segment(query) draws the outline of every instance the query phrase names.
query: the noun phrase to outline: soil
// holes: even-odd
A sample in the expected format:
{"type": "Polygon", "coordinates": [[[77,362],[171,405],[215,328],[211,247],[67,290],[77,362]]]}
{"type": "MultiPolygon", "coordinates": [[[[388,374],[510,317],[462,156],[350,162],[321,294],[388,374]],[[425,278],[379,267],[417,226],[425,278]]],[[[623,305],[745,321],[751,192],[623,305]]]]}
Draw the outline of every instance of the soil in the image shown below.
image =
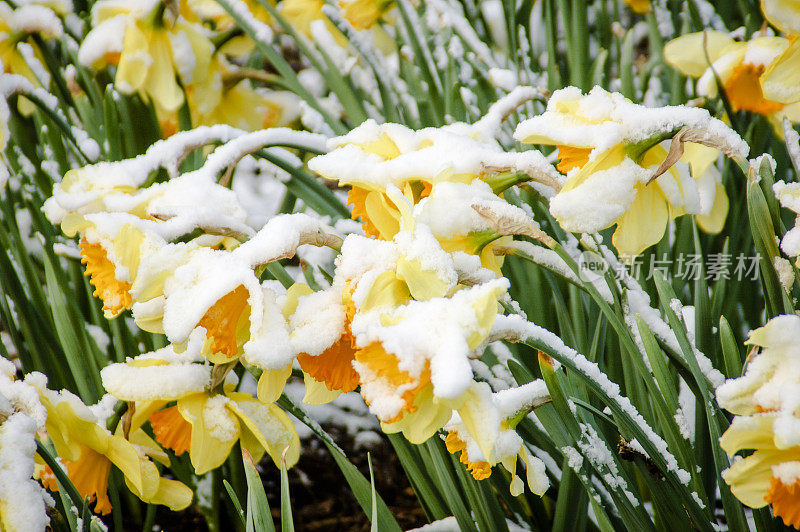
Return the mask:
{"type": "MultiPolygon", "coordinates": [[[[296,532],[311,532],[335,530],[339,532],[366,532],[370,530],[370,522],[353,495],[341,472],[330,454],[318,439],[314,437],[303,441],[303,450],[299,462],[288,472],[294,524],[296,532]]],[[[369,479],[367,455],[369,451],[373,468],[377,492],[382,497],[403,530],[419,527],[427,523],[425,515],[389,442],[383,437],[371,445],[369,449],[357,448],[353,439],[340,426],[324,425],[325,429],[342,448],[353,463],[369,479]]],[[[155,521],[161,530],[170,532],[195,531],[206,531],[207,527],[202,515],[194,508],[177,514],[160,507],[155,521]]],[[[280,531],[280,474],[267,457],[260,470],[276,526],[280,531]]],[[[223,525],[222,529],[226,531],[234,528],[223,525]]]]}

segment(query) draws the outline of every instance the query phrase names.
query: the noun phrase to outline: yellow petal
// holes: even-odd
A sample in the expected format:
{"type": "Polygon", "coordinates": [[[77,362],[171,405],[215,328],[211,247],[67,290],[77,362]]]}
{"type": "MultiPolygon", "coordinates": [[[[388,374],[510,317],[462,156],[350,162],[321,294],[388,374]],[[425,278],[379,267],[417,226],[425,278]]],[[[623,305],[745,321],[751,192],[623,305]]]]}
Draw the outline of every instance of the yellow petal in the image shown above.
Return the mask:
{"type": "Polygon", "coordinates": [[[786,104],[794,103],[800,100],[800,39],[795,39],[783,53],[770,64],[760,79],[765,100],[786,104]]]}
{"type": "Polygon", "coordinates": [[[620,164],[626,158],[624,147],[620,145],[595,156],[595,157],[585,164],[573,175],[568,178],[560,192],[565,192],[573,189],[579,186],[594,173],[614,167],[620,164]]]}
{"type": "Polygon", "coordinates": [[[159,478],[157,490],[146,502],[153,504],[157,504],[164,505],[175,511],[183,510],[191,504],[193,497],[193,493],[191,489],[179,481],[163,478],[159,478]]]}
{"type": "Polygon", "coordinates": [[[670,41],[664,46],[664,59],[686,76],[700,78],[710,65],[708,61],[712,63],[721,56],[726,47],[734,43],[733,39],[724,32],[712,30],[684,35],[670,41]]]}
{"type": "Polygon", "coordinates": [[[149,70],[143,89],[157,104],[163,110],[169,112],[177,110],[183,103],[184,99],[183,93],[176,81],[172,57],[172,50],[166,32],[156,30],[151,33],[149,44],[149,53],[152,58],[152,64],[149,70]]]}
{"type": "Polygon", "coordinates": [[[330,402],[337,398],[341,393],[341,390],[335,389],[330,391],[324,382],[318,381],[312,377],[308,373],[304,373],[305,394],[303,400],[304,404],[314,405],[325,404],[330,402]]]}
{"type": "Polygon", "coordinates": [[[498,311],[498,300],[506,290],[500,287],[495,287],[489,290],[485,290],[483,294],[477,299],[471,302],[471,305],[476,317],[476,327],[469,334],[466,340],[468,344],[469,349],[475,349],[488,335],[496,319],[498,311]]]}
{"type": "Polygon", "coordinates": [[[450,283],[440,277],[436,271],[423,269],[418,260],[408,260],[404,258],[400,258],[397,262],[396,269],[397,277],[405,281],[412,297],[417,300],[422,301],[435,297],[444,297],[450,289],[450,283]]]}
{"type": "Polygon", "coordinates": [[[775,416],[771,414],[757,414],[749,416],[736,416],[729,427],[719,439],[720,447],[730,456],[743,449],[775,449],[773,430],[773,424],[775,420],[775,416]]]}
{"type": "Polygon", "coordinates": [[[257,389],[257,395],[259,400],[265,403],[271,403],[276,401],[281,396],[287,380],[291,374],[292,369],[292,365],[288,364],[285,368],[276,370],[264,370],[259,379],[257,389]]]}
{"type": "Polygon", "coordinates": [[[288,469],[299,461],[300,449],[300,441],[293,423],[285,412],[274,404],[264,404],[254,399],[249,394],[233,393],[228,396],[234,401],[230,406],[243,423],[241,441],[243,447],[255,457],[261,453],[260,448],[266,451],[278,466],[283,459],[288,469]]]}
{"type": "Polygon", "coordinates": [[[147,77],[150,66],[154,59],[149,55],[148,38],[135,22],[131,22],[126,27],[125,36],[123,40],[123,50],[121,54],[115,78],[115,87],[123,93],[130,94],[136,92],[142,87],[147,77]]]}
{"type": "Polygon", "coordinates": [[[232,424],[236,429],[232,431],[228,430],[221,431],[209,425],[205,410],[210,397],[204,393],[199,393],[182,398],[176,403],[181,414],[192,426],[190,453],[191,461],[197,475],[201,475],[221,465],[229,454],[240,433],[238,420],[234,414],[226,408],[217,407],[207,414],[216,417],[221,422],[217,425],[224,424],[229,428],[232,424]]]}
{"type": "Polygon", "coordinates": [[[493,406],[491,396],[491,390],[487,383],[473,383],[462,406],[458,410],[462,420],[469,433],[476,441],[486,461],[493,463],[501,457],[494,457],[493,447],[498,434],[500,421],[493,406]]]}
{"type": "Polygon", "coordinates": [[[391,423],[381,423],[382,430],[387,433],[401,432],[408,441],[414,444],[420,444],[425,442],[447,423],[452,414],[451,402],[436,398],[433,394],[432,386],[428,385],[418,392],[414,399],[414,405],[419,407],[413,412],[406,412],[399,421],[391,423]]]}
{"type": "Polygon", "coordinates": [[[792,34],[796,34],[800,33],[800,4],[795,0],[761,0],[761,8],[766,19],[772,24],[785,33],[792,34]]]}
{"type": "Polygon", "coordinates": [[[772,466],[783,461],[792,460],[785,451],[757,451],[751,455],[734,463],[726,470],[722,471],[722,477],[731,488],[732,493],[747,506],[754,508],[760,508],[767,504],[764,498],[769,489],[772,472],[772,466]]]}
{"type": "Polygon", "coordinates": [[[393,238],[400,228],[400,212],[393,203],[382,192],[374,191],[370,191],[366,196],[365,202],[364,206],[368,217],[371,222],[377,229],[382,239],[389,240],[393,238]]]}
{"type": "Polygon", "coordinates": [[[282,310],[282,314],[288,319],[291,315],[295,313],[298,303],[300,297],[313,293],[313,291],[306,283],[295,283],[286,291],[286,298],[282,310]]]}
{"type": "Polygon", "coordinates": [[[708,215],[699,215],[695,218],[699,226],[704,232],[712,234],[717,234],[723,229],[729,208],[729,202],[725,188],[720,182],[716,186],[716,190],[711,210],[708,215]]]}
{"type": "Polygon", "coordinates": [[[612,239],[614,246],[621,255],[636,256],[647,248],[661,240],[669,219],[669,214],[666,201],[662,193],[655,184],[648,185],[638,184],[637,189],[637,195],[627,212],[617,220],[617,226],[612,239]]]}
{"type": "Polygon", "coordinates": [[[139,494],[146,494],[150,486],[144,470],[147,464],[155,469],[155,466],[147,460],[141,457],[131,443],[124,439],[123,435],[116,435],[108,438],[108,444],[105,452],[97,451],[106,455],[117,468],[121,470],[126,479],[127,483],[136,489],[139,494]]]}
{"type": "Polygon", "coordinates": [[[691,170],[692,176],[696,178],[703,175],[710,166],[715,163],[719,155],[719,151],[715,148],[691,142],[684,143],[684,153],[679,160],[690,166],[691,170]]]}
{"type": "Polygon", "coordinates": [[[376,277],[365,299],[358,309],[363,312],[383,306],[393,308],[406,303],[410,298],[410,293],[407,284],[396,277],[394,272],[387,271],[380,274],[376,277]]]}

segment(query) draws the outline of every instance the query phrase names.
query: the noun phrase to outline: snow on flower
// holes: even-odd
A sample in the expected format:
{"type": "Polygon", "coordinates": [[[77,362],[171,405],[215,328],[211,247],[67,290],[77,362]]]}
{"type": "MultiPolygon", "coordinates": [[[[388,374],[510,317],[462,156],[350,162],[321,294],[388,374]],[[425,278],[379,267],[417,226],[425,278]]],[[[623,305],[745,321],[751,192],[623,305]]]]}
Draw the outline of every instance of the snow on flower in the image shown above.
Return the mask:
{"type": "Polygon", "coordinates": [[[697,214],[700,227],[709,232],[720,232],[727,213],[728,201],[718,173],[713,167],[719,151],[735,157],[745,157],[748,148],[735,133],[704,110],[681,107],[648,108],[631,102],[620,95],[595,87],[585,96],[576,88],[561,89],[553,94],[544,114],[524,121],[517,127],[515,137],[524,143],[551,145],[558,147],[558,169],[567,175],[567,180],[550,202],[550,212],[566,230],[577,232],[594,232],[616,224],[613,240],[615,246],[622,255],[635,256],[661,239],[669,220],[684,214],[697,214]],[[674,150],[668,139],[681,144],[679,151],[674,150]]]}
{"type": "Polygon", "coordinates": [[[486,383],[473,383],[464,403],[448,422],[444,429],[448,431],[445,441],[448,451],[454,454],[461,452],[460,461],[466,464],[472,475],[478,480],[488,478],[494,465],[500,463],[512,475],[511,492],[515,496],[523,492],[522,480],[516,475],[517,457],[521,458],[526,468],[527,485],[534,494],[543,495],[550,484],[545,472],[545,466],[542,461],[528,452],[521,438],[514,429],[531,408],[550,399],[543,381],[538,380],[516,388],[493,393],[486,383]]]}
{"type": "Polygon", "coordinates": [[[198,476],[220,466],[228,456],[237,440],[257,461],[267,452],[278,465],[283,459],[287,468],[297,462],[300,451],[299,439],[292,423],[284,412],[275,405],[263,403],[248,393],[234,391],[236,383],[235,374],[230,373],[217,385],[213,380],[221,378],[212,372],[211,366],[201,363],[202,336],[195,334],[184,352],[178,354],[172,346],[131,359],[124,363],[110,365],[102,371],[104,385],[113,396],[136,403],[133,428],[149,421],[158,443],[173,450],[177,456],[187,451],[198,476]],[[175,406],[165,406],[172,401],[176,401],[175,406]]]}

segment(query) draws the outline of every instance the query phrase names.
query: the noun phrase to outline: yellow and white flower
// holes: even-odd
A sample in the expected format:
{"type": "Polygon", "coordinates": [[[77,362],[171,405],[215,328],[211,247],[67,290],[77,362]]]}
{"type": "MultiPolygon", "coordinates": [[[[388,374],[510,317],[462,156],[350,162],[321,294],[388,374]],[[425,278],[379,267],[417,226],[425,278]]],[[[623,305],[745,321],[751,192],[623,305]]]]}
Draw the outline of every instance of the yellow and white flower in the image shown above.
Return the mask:
{"type": "MultiPolygon", "coordinates": [[[[353,364],[361,380],[361,394],[381,421],[384,432],[402,432],[409,441],[421,444],[445,424],[453,410],[462,404],[473,377],[468,357],[488,336],[498,311],[498,299],[505,291],[508,282],[503,279],[459,290],[449,297],[433,297],[423,301],[413,300],[399,306],[377,305],[372,309],[355,315],[353,322],[357,350],[353,364]]],[[[396,282],[381,283],[389,277],[378,278],[366,296],[378,302],[392,300],[403,287],[396,282]]]]}
{"type": "Polygon", "coordinates": [[[722,475],[734,495],[750,507],[757,508],[770,504],[775,515],[781,517],[786,524],[800,529],[800,417],[796,416],[800,407],[800,318],[794,314],[774,317],[763,327],[751,332],[748,343],[760,347],[760,352],[752,356],[748,362],[743,376],[729,380],[717,389],[717,400],[720,406],[736,414],[730,426],[720,439],[720,446],[731,456],[741,450],[756,451],[742,459],[737,459],[722,475]]]}
{"type": "Polygon", "coordinates": [[[188,451],[196,473],[200,475],[222,465],[237,441],[258,461],[267,452],[278,466],[283,459],[287,468],[293,466],[299,458],[300,444],[293,424],[285,412],[273,404],[262,403],[250,394],[235,391],[236,379],[228,378],[219,388],[211,389],[213,373],[210,366],[200,363],[201,336],[196,334],[184,352],[178,352],[171,346],[135,358],[123,364],[113,364],[102,371],[103,382],[109,393],[122,400],[136,402],[136,407],[132,426],[136,427],[149,420],[157,441],[178,455],[188,451]],[[166,406],[175,400],[175,406],[166,406]]]}
{"type": "Polygon", "coordinates": [[[783,37],[756,37],[745,42],[736,41],[721,31],[705,31],[681,36],[667,43],[664,50],[664,59],[688,76],[698,78],[697,91],[700,96],[716,97],[718,93],[718,79],[733,111],[744,110],[763,115],[772,123],[776,131],[780,131],[781,121],[786,118],[793,122],[800,120],[800,105],[794,104],[800,97],[792,99],[791,90],[785,87],[793,80],[779,63],[790,48],[791,41],[783,37]],[[777,97],[783,92],[783,97],[777,97]]]}
{"type": "MultiPolygon", "coordinates": [[[[126,483],[131,492],[145,502],[152,504],[163,504],[174,510],[184,509],[190,504],[193,496],[192,491],[182,483],[161,477],[157,468],[147,456],[151,456],[160,461],[165,460],[163,453],[157,446],[150,447],[151,441],[142,430],[132,433],[129,440],[124,435],[121,423],[113,434],[104,427],[105,420],[100,418],[78,398],[66,390],[57,393],[47,389],[43,377],[37,386],[48,413],[46,425],[47,434],[66,468],[70,479],[80,494],[96,502],[94,511],[105,515],[111,511],[111,503],[107,495],[108,479],[112,464],[123,473],[126,483]]],[[[57,490],[57,485],[51,471],[46,468],[40,478],[48,489],[57,490]]]]}
{"type": "MultiPolygon", "coordinates": [[[[765,98],[788,106],[794,110],[794,106],[790,105],[800,101],[800,78],[798,74],[800,67],[800,45],[797,40],[800,35],[800,4],[787,0],[761,0],[761,7],[765,17],[768,21],[783,32],[789,40],[790,44],[775,60],[770,63],[760,79],[765,98]]],[[[792,116],[787,116],[791,120],[795,121],[792,116]]]]}
{"type": "Polygon", "coordinates": [[[15,9],[4,3],[0,5],[0,73],[4,72],[23,76],[35,86],[41,86],[47,84],[48,80],[38,78],[26,60],[40,61],[36,56],[38,52],[33,48],[34,55],[26,58],[26,54],[21,51],[19,45],[30,46],[27,42],[31,34],[36,34],[45,38],[53,38],[60,37],[63,32],[63,27],[56,13],[65,14],[67,10],[59,9],[68,7],[55,2],[50,5],[46,2],[32,2],[15,9]]]}
{"type": "Polygon", "coordinates": [[[616,224],[613,244],[622,255],[635,256],[661,239],[670,219],[686,214],[697,214],[700,227],[709,232],[721,231],[727,212],[728,200],[713,165],[720,150],[735,157],[744,157],[748,149],[742,140],[721,122],[709,117],[705,110],[685,108],[648,108],[634,104],[618,94],[611,94],[597,87],[584,96],[574,87],[554,92],[543,115],[526,120],[518,126],[515,137],[524,143],[552,145],[558,147],[558,169],[568,177],[560,191],[550,201],[550,212],[564,229],[575,232],[594,232],[616,224]],[[682,155],[657,177],[654,172],[668,159],[668,139],[679,136],[681,144],[685,142],[682,155]]]}
{"type": "Polygon", "coordinates": [[[477,481],[489,478],[493,466],[500,464],[513,476],[510,486],[511,495],[517,496],[523,492],[523,481],[516,475],[517,457],[521,458],[525,465],[527,485],[534,494],[542,496],[549,486],[544,463],[528,452],[522,440],[515,430],[515,426],[531,408],[539,397],[548,395],[542,381],[536,381],[515,389],[493,393],[488,384],[481,382],[473,383],[464,402],[445,427],[448,432],[445,442],[448,450],[451,454],[461,453],[460,458],[477,481]]]}
{"type": "Polygon", "coordinates": [[[101,68],[106,65],[116,65],[115,87],[122,92],[129,94],[138,93],[144,98],[153,100],[158,110],[169,113],[176,110],[184,103],[184,94],[178,81],[185,85],[198,82],[208,76],[213,46],[203,33],[202,28],[191,24],[169,12],[162,0],[102,0],[92,7],[92,29],[84,40],[79,51],[79,62],[86,67],[101,68]]]}

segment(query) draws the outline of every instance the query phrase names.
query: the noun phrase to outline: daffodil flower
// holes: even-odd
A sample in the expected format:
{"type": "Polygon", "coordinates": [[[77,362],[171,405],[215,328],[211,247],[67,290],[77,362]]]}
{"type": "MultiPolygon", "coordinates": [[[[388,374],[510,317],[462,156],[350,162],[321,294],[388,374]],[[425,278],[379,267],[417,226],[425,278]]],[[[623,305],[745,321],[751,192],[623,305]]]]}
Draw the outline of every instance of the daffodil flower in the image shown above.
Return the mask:
{"type": "MultiPolygon", "coordinates": [[[[507,281],[500,279],[456,291],[451,297],[436,297],[392,307],[381,306],[355,315],[352,326],[357,345],[354,366],[360,377],[362,395],[381,421],[384,432],[401,432],[413,443],[422,443],[445,424],[453,410],[462,403],[473,377],[468,359],[471,351],[481,345],[489,333],[498,311],[498,298],[505,292],[507,281]]],[[[375,287],[365,295],[373,297],[375,287]]],[[[397,290],[389,288],[389,294],[397,290]]]]}
{"type": "Polygon", "coordinates": [[[84,40],[79,51],[79,61],[83,66],[99,68],[107,64],[116,64],[115,87],[126,94],[139,93],[144,99],[152,99],[160,111],[171,112],[179,108],[184,102],[184,95],[176,76],[186,85],[207,77],[213,46],[201,30],[179,17],[171,21],[161,0],[133,1],[104,0],[95,4],[92,9],[92,29],[84,40]]]}
{"type": "Polygon", "coordinates": [[[526,478],[529,489],[537,495],[543,495],[549,486],[544,463],[527,451],[522,440],[515,430],[516,425],[533,406],[547,396],[543,381],[539,380],[515,389],[492,393],[488,384],[481,382],[473,383],[464,402],[445,427],[448,432],[445,442],[448,450],[451,454],[461,453],[460,458],[477,481],[490,477],[492,467],[499,463],[512,475],[510,490],[512,495],[517,496],[523,492],[523,481],[516,475],[517,457],[521,458],[526,468],[526,478]]]}
{"type": "Polygon", "coordinates": [[[73,236],[79,232],[82,236],[80,243],[82,261],[86,266],[85,275],[90,277],[91,284],[95,286],[94,295],[103,301],[103,313],[109,320],[132,306],[131,288],[143,257],[155,252],[158,248],[166,244],[158,235],[143,228],[142,220],[134,216],[123,213],[99,213],[85,216],[68,217],[62,226],[67,236],[73,236]]]}
{"type": "Polygon", "coordinates": [[[787,525],[800,529],[800,437],[800,419],[796,414],[800,405],[800,373],[798,341],[800,337],[800,316],[784,315],[773,318],[764,326],[751,333],[747,343],[761,347],[760,352],[750,357],[743,376],[727,381],[716,390],[717,400],[720,406],[736,414],[730,426],[720,439],[720,446],[731,456],[741,450],[755,450],[752,454],[736,461],[722,473],[723,479],[730,485],[732,493],[746,505],[757,508],[770,504],[775,515],[781,517],[787,525]]]}
{"type": "MultiPolygon", "coordinates": [[[[297,361],[305,376],[306,393],[303,401],[308,404],[327,403],[340,394],[354,391],[359,384],[358,375],[352,365],[355,353],[355,342],[350,326],[356,309],[349,296],[349,289],[342,290],[337,286],[315,293],[304,283],[297,283],[288,289],[283,309],[290,328],[290,339],[298,352],[297,361]]],[[[271,398],[276,399],[283,387],[270,384],[271,375],[265,373],[259,382],[259,399],[271,398]]],[[[282,373],[284,383],[290,372],[288,366],[282,373]]]]}
{"type": "Polygon", "coordinates": [[[136,427],[149,420],[158,442],[178,454],[188,451],[196,473],[200,475],[220,466],[228,456],[237,440],[258,461],[266,451],[278,465],[283,459],[287,468],[298,462],[300,449],[299,440],[292,422],[282,410],[273,404],[262,403],[250,394],[235,391],[235,380],[229,379],[217,389],[211,390],[213,373],[210,366],[198,363],[202,339],[196,334],[186,351],[177,353],[172,345],[155,352],[137,357],[123,364],[113,364],[102,371],[103,382],[109,393],[125,401],[134,401],[137,405],[131,426],[136,427]],[[164,407],[171,401],[177,402],[174,406],[164,407]]]}
{"type": "Polygon", "coordinates": [[[0,73],[4,72],[23,76],[36,86],[46,84],[48,80],[39,79],[27,62],[24,54],[20,52],[18,45],[22,43],[27,46],[26,42],[33,33],[45,38],[60,37],[63,32],[62,24],[57,16],[56,11],[60,14],[66,14],[65,6],[58,6],[56,2],[49,5],[45,2],[32,2],[15,9],[6,4],[0,4],[0,73]]]}
{"type": "Polygon", "coordinates": [[[273,261],[293,256],[300,245],[337,245],[341,240],[318,220],[303,214],[275,216],[251,238],[231,251],[200,247],[191,252],[184,263],[176,266],[173,274],[163,280],[163,296],[133,306],[134,317],[142,323],[161,328],[171,342],[182,345],[196,328],[201,327],[206,331],[207,342],[204,352],[213,363],[229,362],[242,355],[250,363],[264,370],[284,369],[298,354],[289,337],[288,325],[277,302],[278,288],[261,283],[259,276],[265,265],[273,261]]]}
{"type": "Polygon", "coordinates": [[[713,29],[681,36],[667,43],[664,50],[664,59],[687,76],[698,78],[697,91],[701,96],[715,97],[718,93],[718,80],[722,87],[733,111],[744,110],[763,115],[769,120],[775,130],[782,136],[780,124],[784,117],[793,122],[800,120],[800,105],[793,105],[800,97],[794,99],[777,96],[782,91],[787,93],[792,91],[784,86],[792,83],[792,79],[781,66],[784,56],[791,47],[790,41],[783,37],[756,37],[745,42],[736,41],[725,33],[713,29]]]}
{"type": "Polygon", "coordinates": [[[339,0],[338,5],[343,17],[351,23],[356,30],[360,31],[370,29],[382,19],[390,9],[394,7],[394,0],[339,0]]]}
{"type": "MultiPolygon", "coordinates": [[[[800,35],[800,6],[795,2],[783,0],[761,0],[761,6],[763,14],[768,21],[783,32],[789,38],[790,44],[775,60],[770,63],[760,79],[765,98],[783,104],[792,109],[797,109],[793,104],[800,102],[800,93],[798,71],[800,67],[800,45],[797,40],[800,35]]],[[[797,117],[791,116],[786,117],[793,121],[797,121],[797,117]]]]}
{"type": "MultiPolygon", "coordinates": [[[[270,91],[254,88],[250,80],[244,77],[248,74],[244,70],[231,67],[220,54],[215,54],[212,59],[208,75],[196,83],[186,84],[185,90],[192,117],[192,122],[195,126],[221,124],[226,124],[247,131],[251,131],[285,126],[299,117],[300,111],[297,97],[285,91],[270,91]]],[[[177,113],[172,118],[177,126],[177,113]]]]}
{"type": "MultiPolygon", "coordinates": [[[[47,434],[52,441],[59,456],[66,467],[69,478],[81,495],[96,502],[94,511],[105,515],[111,511],[111,504],[107,494],[108,480],[112,464],[121,471],[131,492],[143,501],[150,504],[163,504],[174,510],[184,509],[192,502],[192,491],[180,482],[161,477],[157,468],[146,454],[163,460],[161,449],[136,444],[126,439],[120,425],[112,435],[102,424],[105,420],[99,418],[75,396],[66,390],[58,393],[48,390],[43,378],[37,387],[41,395],[41,400],[48,413],[46,425],[47,434]]],[[[57,490],[57,485],[51,473],[45,473],[42,481],[48,489],[57,490]]],[[[141,431],[139,441],[145,443],[150,439],[141,431]]],[[[131,440],[135,440],[137,436],[132,433],[131,440]]]]}
{"type": "Polygon", "coordinates": [[[662,238],[669,220],[684,214],[696,214],[701,228],[710,232],[720,231],[727,213],[728,200],[713,164],[720,151],[739,157],[746,155],[747,146],[723,123],[710,117],[705,110],[684,108],[646,108],[596,87],[585,96],[573,87],[554,92],[544,114],[524,121],[518,127],[514,137],[523,142],[558,146],[559,171],[566,173],[567,179],[560,191],[550,201],[550,212],[564,229],[575,232],[594,232],[616,224],[612,242],[621,255],[635,256],[662,238]],[[689,135],[679,140],[684,144],[681,157],[656,177],[655,172],[668,158],[666,140],[677,136],[681,129],[689,135]]]}

